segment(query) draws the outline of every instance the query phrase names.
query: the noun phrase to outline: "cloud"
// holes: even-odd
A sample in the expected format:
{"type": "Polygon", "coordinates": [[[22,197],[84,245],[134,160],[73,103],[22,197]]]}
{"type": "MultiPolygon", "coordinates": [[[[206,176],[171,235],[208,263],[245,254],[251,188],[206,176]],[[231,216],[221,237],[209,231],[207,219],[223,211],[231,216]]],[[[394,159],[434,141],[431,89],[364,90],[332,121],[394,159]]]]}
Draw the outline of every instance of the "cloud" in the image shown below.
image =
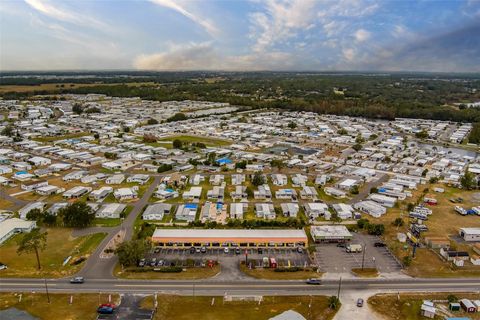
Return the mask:
{"type": "Polygon", "coordinates": [[[250,14],[250,22],[252,23],[250,37],[255,40],[253,50],[257,52],[261,52],[296,35],[298,31],[311,29],[314,25],[312,22],[315,17],[314,10],[311,10],[316,6],[316,1],[310,0],[292,0],[288,1],[272,0],[266,0],[264,3],[263,11],[258,11],[250,14]]]}
{"type": "Polygon", "coordinates": [[[177,70],[183,71],[194,70],[224,70],[235,71],[274,70],[292,70],[298,62],[290,53],[280,52],[271,52],[260,54],[250,54],[234,56],[224,55],[214,48],[213,44],[209,42],[191,43],[184,45],[170,45],[170,48],[164,52],[152,54],[143,54],[136,57],[133,62],[134,69],[145,70],[170,71],[177,70]]]}
{"type": "Polygon", "coordinates": [[[149,0],[153,3],[176,11],[189,19],[199,25],[203,27],[210,35],[215,36],[219,34],[219,30],[213,23],[206,19],[200,17],[196,15],[189,11],[177,1],[171,0],[149,0]]]}
{"type": "Polygon", "coordinates": [[[70,11],[60,7],[56,4],[43,0],[24,0],[28,5],[37,11],[45,15],[58,20],[65,22],[88,27],[94,27],[103,30],[109,28],[106,24],[91,17],[75,12],[70,11]]]}
{"type": "Polygon", "coordinates": [[[344,57],[347,61],[352,62],[354,60],[355,56],[355,49],[351,48],[346,48],[342,50],[342,53],[344,57]]]}
{"type": "Polygon", "coordinates": [[[480,23],[476,23],[448,32],[435,35],[428,38],[424,36],[418,36],[413,40],[408,42],[404,45],[396,46],[394,45],[389,48],[385,48],[377,53],[370,61],[365,61],[365,67],[374,70],[387,70],[398,71],[402,70],[421,71],[463,72],[480,72],[480,43],[477,38],[480,33],[480,23]]]}
{"type": "Polygon", "coordinates": [[[364,42],[370,39],[371,33],[368,31],[364,29],[359,29],[355,32],[354,37],[357,42],[364,42]]]}

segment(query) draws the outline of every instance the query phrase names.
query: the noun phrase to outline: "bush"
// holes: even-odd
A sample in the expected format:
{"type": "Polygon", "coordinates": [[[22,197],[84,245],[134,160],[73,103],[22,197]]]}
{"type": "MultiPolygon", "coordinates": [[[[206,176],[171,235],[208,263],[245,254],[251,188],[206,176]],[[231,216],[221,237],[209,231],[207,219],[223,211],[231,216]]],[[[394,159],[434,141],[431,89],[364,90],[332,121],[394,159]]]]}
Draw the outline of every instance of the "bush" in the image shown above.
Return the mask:
{"type": "Polygon", "coordinates": [[[168,267],[157,268],[153,270],[157,272],[168,273],[179,273],[183,271],[183,269],[182,267],[174,266],[170,266],[168,267]]]}
{"type": "Polygon", "coordinates": [[[293,267],[289,268],[281,267],[283,268],[276,268],[275,267],[274,272],[293,272],[304,271],[304,268],[297,267],[293,267]]]}
{"type": "Polygon", "coordinates": [[[405,267],[407,267],[411,265],[412,261],[412,260],[411,256],[407,255],[409,256],[405,256],[402,260],[403,263],[405,267]]]}

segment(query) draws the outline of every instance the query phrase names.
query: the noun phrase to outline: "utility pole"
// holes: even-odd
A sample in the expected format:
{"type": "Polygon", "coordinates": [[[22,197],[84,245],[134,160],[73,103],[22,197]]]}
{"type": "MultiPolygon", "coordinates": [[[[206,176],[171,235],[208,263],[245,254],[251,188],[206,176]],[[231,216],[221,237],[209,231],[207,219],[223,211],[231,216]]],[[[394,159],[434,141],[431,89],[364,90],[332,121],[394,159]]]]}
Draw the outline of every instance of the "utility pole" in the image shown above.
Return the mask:
{"type": "Polygon", "coordinates": [[[50,305],[50,300],[49,293],[48,289],[47,282],[46,278],[44,278],[45,290],[46,290],[47,300],[50,305]]]}
{"type": "Polygon", "coordinates": [[[340,293],[341,289],[342,277],[340,277],[339,282],[338,290],[337,294],[337,298],[339,301],[340,293]]]}

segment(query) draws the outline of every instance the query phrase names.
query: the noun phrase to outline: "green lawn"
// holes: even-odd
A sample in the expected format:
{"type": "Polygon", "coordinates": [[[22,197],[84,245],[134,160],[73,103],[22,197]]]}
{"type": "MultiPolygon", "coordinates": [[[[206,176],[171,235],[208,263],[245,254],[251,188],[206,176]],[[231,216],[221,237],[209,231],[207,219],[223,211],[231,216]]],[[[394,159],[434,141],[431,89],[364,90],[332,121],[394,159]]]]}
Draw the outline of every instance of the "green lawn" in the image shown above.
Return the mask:
{"type": "MultiPolygon", "coordinates": [[[[228,146],[232,144],[232,142],[227,140],[212,138],[205,137],[201,137],[186,135],[181,135],[179,136],[173,136],[159,139],[158,141],[172,141],[177,139],[185,143],[203,143],[207,146],[211,147],[215,147],[228,146]]],[[[166,147],[166,145],[160,143],[160,146],[162,146],[166,147]]]]}
{"type": "Polygon", "coordinates": [[[48,228],[47,244],[47,248],[40,253],[41,270],[37,270],[36,258],[34,253],[18,255],[16,251],[17,247],[17,241],[23,235],[19,234],[10,239],[0,247],[0,261],[8,266],[8,269],[0,271],[0,277],[50,277],[54,278],[67,276],[76,272],[80,269],[83,263],[76,265],[67,264],[63,267],[63,262],[68,256],[72,256],[70,263],[80,257],[87,257],[99,244],[107,234],[100,233],[76,238],[71,237],[71,229],[63,228],[48,228]]]}
{"type": "Polygon", "coordinates": [[[85,132],[81,132],[79,133],[75,133],[57,136],[40,137],[31,139],[33,140],[41,142],[51,142],[60,140],[69,139],[79,138],[85,136],[91,135],[91,133],[85,132]]]}
{"type": "MultiPolygon", "coordinates": [[[[211,320],[222,320],[226,319],[233,320],[258,320],[269,319],[288,310],[293,310],[301,314],[308,319],[323,320],[332,319],[336,312],[328,308],[328,298],[324,296],[271,296],[263,297],[263,301],[259,302],[224,302],[222,297],[214,297],[198,296],[194,297],[178,296],[157,296],[158,306],[154,319],[167,319],[186,320],[195,319],[202,320],[206,319],[211,320]]],[[[142,306],[150,309],[153,305],[153,297],[149,296],[142,302],[142,306]]]]}
{"type": "Polygon", "coordinates": [[[203,279],[210,278],[214,276],[220,272],[220,266],[208,267],[200,268],[202,267],[196,267],[186,268],[186,270],[179,273],[170,273],[150,271],[144,272],[136,272],[122,271],[121,266],[117,265],[114,270],[114,275],[119,278],[128,279],[167,279],[184,280],[203,279]]]}
{"type": "MultiPolygon", "coordinates": [[[[96,308],[99,303],[109,303],[109,294],[50,294],[50,304],[48,304],[46,294],[38,293],[33,294],[28,292],[26,293],[0,293],[0,310],[2,310],[14,307],[21,310],[25,310],[33,316],[43,320],[44,319],[93,320],[97,318],[96,308]],[[70,297],[73,297],[71,305],[70,303],[70,297]]],[[[120,300],[119,295],[111,294],[111,302],[118,304],[120,300]]]]}

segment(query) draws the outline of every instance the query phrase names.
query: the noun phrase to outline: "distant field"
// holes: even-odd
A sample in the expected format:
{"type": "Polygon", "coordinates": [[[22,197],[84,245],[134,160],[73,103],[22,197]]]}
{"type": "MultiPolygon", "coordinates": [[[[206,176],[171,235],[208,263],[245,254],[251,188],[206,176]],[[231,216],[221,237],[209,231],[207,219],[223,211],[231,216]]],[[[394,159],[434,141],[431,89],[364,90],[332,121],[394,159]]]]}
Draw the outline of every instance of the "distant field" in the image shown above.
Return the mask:
{"type": "Polygon", "coordinates": [[[159,139],[158,141],[172,141],[177,139],[185,143],[203,143],[207,146],[214,147],[228,146],[232,144],[232,142],[227,140],[208,137],[194,136],[184,135],[180,135],[178,136],[173,136],[159,139]]]}
{"type": "Polygon", "coordinates": [[[69,139],[79,138],[85,136],[91,135],[91,133],[85,132],[81,132],[79,133],[73,133],[64,135],[54,136],[50,136],[33,138],[32,140],[34,140],[40,142],[51,142],[60,140],[69,139]]]}
{"type": "MultiPolygon", "coordinates": [[[[0,93],[11,92],[22,92],[45,91],[57,91],[71,89],[75,89],[83,87],[89,87],[102,85],[104,86],[119,85],[119,83],[113,83],[109,84],[101,83],[44,83],[46,84],[34,85],[0,85],[0,93]]],[[[131,86],[153,85],[153,82],[134,82],[130,83],[126,83],[126,85],[131,86]]]]}
{"type": "MultiPolygon", "coordinates": [[[[0,310],[8,309],[13,307],[22,310],[26,311],[33,316],[43,320],[48,319],[90,320],[93,320],[97,318],[96,308],[99,303],[108,303],[109,294],[50,294],[50,304],[48,304],[46,295],[42,293],[29,293],[0,293],[0,310]],[[70,303],[70,297],[73,297],[71,305],[70,303]]],[[[117,295],[112,293],[111,298],[113,303],[118,303],[121,298],[117,295]]]]}
{"type": "MultiPolygon", "coordinates": [[[[202,320],[206,319],[211,320],[222,320],[226,319],[233,320],[264,320],[269,319],[288,310],[293,310],[303,315],[306,319],[325,320],[332,319],[336,312],[328,308],[328,298],[324,296],[271,296],[263,297],[263,302],[223,302],[223,297],[213,297],[199,296],[195,297],[177,296],[158,296],[158,307],[154,319],[165,319],[188,320],[195,319],[202,320]]],[[[143,308],[152,308],[153,304],[153,296],[148,296],[142,303],[143,308]]]]}
{"type": "Polygon", "coordinates": [[[19,234],[11,238],[5,243],[0,246],[0,261],[8,266],[8,269],[0,270],[0,277],[50,277],[54,278],[67,276],[79,270],[83,264],[72,266],[68,264],[66,266],[62,266],[64,260],[71,255],[74,259],[83,256],[87,256],[98,246],[105,236],[103,233],[99,233],[82,237],[73,238],[71,235],[72,230],[67,228],[49,228],[47,238],[47,248],[39,254],[42,268],[41,270],[37,270],[36,258],[34,253],[18,255],[16,252],[17,248],[17,241],[23,235],[19,234]]]}

